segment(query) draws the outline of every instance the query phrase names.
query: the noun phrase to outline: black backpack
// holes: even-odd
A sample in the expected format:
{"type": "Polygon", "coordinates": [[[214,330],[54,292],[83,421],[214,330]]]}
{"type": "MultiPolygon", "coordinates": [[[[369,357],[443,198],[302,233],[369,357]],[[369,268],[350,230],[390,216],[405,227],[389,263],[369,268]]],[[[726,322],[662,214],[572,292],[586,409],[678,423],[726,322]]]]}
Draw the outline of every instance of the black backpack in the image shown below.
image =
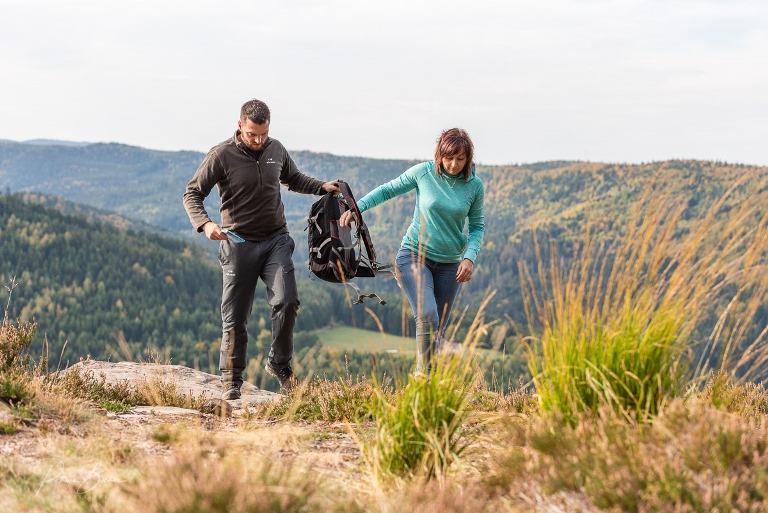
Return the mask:
{"type": "Polygon", "coordinates": [[[340,193],[327,193],[312,205],[307,222],[309,258],[309,270],[317,277],[329,282],[346,284],[358,291],[358,297],[355,303],[362,303],[365,297],[378,298],[381,305],[386,303],[375,294],[360,294],[356,286],[348,282],[355,277],[374,277],[380,271],[388,270],[390,266],[378,264],[368,229],[348,184],[343,181],[337,181],[340,188],[340,193]],[[349,210],[353,211],[357,218],[357,222],[350,226],[343,227],[339,225],[340,215],[349,210]],[[364,249],[367,256],[363,256],[364,249]]]}

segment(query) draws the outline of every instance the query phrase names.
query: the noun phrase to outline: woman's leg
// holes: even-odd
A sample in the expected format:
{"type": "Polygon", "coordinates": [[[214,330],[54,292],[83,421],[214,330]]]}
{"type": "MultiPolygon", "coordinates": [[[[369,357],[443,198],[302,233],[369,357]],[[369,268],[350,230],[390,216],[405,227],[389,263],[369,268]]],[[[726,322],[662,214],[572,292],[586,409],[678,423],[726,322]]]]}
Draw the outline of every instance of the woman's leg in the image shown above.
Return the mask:
{"type": "Polygon", "coordinates": [[[435,295],[432,271],[428,267],[427,262],[418,258],[414,252],[401,248],[396,257],[398,283],[405,293],[408,300],[416,322],[417,360],[416,372],[429,373],[431,360],[435,349],[434,343],[439,325],[439,315],[435,295]]]}
{"type": "Polygon", "coordinates": [[[444,342],[444,337],[446,329],[450,320],[450,316],[454,301],[457,295],[460,285],[456,280],[456,275],[459,263],[435,263],[432,267],[435,300],[439,321],[439,328],[437,332],[437,339],[435,345],[438,351],[444,342]]]}

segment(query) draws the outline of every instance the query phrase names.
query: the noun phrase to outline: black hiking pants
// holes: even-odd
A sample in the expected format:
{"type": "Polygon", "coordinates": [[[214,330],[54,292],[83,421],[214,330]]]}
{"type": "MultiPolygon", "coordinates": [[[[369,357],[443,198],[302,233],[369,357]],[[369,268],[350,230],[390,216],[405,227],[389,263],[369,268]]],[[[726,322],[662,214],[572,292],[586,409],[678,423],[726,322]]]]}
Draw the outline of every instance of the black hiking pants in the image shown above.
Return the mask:
{"type": "Polygon", "coordinates": [[[258,278],[266,285],[267,302],[271,305],[272,343],[268,358],[271,365],[276,368],[284,368],[290,366],[293,350],[293,333],[299,302],[292,258],[295,243],[288,233],[284,233],[264,241],[238,244],[228,241],[220,241],[219,258],[223,273],[223,285],[221,309],[223,331],[220,356],[220,369],[225,380],[232,379],[238,385],[242,383],[242,374],[246,365],[247,336],[246,327],[251,310],[258,278]]]}

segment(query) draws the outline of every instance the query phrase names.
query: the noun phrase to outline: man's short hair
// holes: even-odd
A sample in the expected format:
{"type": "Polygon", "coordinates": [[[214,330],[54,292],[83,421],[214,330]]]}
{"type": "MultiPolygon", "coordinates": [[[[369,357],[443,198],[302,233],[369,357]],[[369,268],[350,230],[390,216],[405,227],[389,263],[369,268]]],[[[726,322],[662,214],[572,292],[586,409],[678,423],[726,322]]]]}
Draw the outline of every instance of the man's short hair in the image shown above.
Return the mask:
{"type": "Polygon", "coordinates": [[[251,99],[244,103],[241,108],[240,118],[244,121],[248,119],[257,124],[260,125],[270,121],[270,111],[267,105],[263,102],[257,99],[251,99]]]}

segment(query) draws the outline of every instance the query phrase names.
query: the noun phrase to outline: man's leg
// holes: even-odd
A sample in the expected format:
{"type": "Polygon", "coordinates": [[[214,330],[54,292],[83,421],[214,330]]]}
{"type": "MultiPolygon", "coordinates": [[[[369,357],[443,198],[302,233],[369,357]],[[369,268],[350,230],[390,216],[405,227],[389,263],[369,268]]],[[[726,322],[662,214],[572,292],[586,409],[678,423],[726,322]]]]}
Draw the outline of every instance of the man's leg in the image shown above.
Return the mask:
{"type": "Polygon", "coordinates": [[[266,285],[267,291],[267,299],[272,308],[271,316],[272,326],[272,343],[267,363],[275,370],[289,370],[293,352],[293,331],[299,305],[298,295],[292,259],[292,255],[295,245],[293,239],[287,234],[281,234],[274,238],[272,248],[266,255],[260,276],[266,285]]]}
{"type": "Polygon", "coordinates": [[[221,241],[219,258],[223,273],[223,283],[221,309],[222,321],[222,335],[220,357],[220,369],[222,373],[222,385],[225,394],[235,389],[238,393],[232,392],[231,396],[239,396],[239,389],[243,382],[243,374],[246,364],[247,336],[246,326],[252,305],[258,274],[260,256],[254,243],[235,244],[228,241],[221,241]]]}

